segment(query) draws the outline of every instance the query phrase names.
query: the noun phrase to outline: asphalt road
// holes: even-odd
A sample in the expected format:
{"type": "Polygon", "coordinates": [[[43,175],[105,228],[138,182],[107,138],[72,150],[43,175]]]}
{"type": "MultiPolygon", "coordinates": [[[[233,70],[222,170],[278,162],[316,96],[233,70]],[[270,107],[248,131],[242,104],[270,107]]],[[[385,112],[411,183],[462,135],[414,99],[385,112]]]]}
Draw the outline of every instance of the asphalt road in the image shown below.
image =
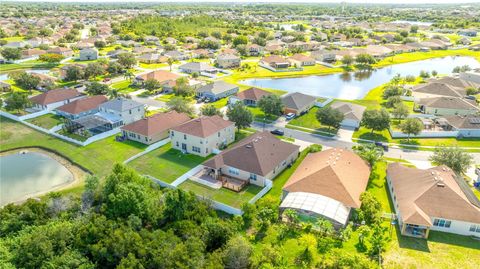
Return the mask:
{"type": "MultiPolygon", "coordinates": [[[[350,142],[322,136],[291,129],[285,128],[281,128],[285,132],[284,136],[293,138],[329,147],[335,147],[340,148],[351,149],[353,145],[356,145],[357,143],[350,142]]],[[[428,161],[429,157],[432,155],[432,151],[424,151],[414,150],[395,148],[390,147],[389,150],[384,153],[384,156],[394,158],[402,159],[410,161],[428,161]]],[[[278,127],[268,124],[264,125],[260,123],[255,123],[251,126],[259,131],[264,129],[270,131],[278,127]]],[[[480,163],[480,153],[470,153],[474,158],[474,163],[480,163]]]]}

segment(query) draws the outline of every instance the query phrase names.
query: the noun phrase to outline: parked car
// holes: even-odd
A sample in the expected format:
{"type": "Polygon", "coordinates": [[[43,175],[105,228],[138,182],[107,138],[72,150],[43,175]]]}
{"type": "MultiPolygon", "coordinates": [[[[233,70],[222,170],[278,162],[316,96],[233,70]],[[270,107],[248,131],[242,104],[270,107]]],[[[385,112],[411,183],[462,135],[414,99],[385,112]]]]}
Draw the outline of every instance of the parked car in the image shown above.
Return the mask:
{"type": "Polygon", "coordinates": [[[284,135],[284,131],[280,129],[275,129],[271,131],[272,134],[282,136],[284,135]]]}
{"type": "Polygon", "coordinates": [[[293,113],[290,113],[286,114],[285,118],[286,116],[286,120],[290,120],[294,118],[295,116],[295,114],[293,113]]]}
{"type": "Polygon", "coordinates": [[[376,140],[375,145],[383,148],[385,150],[383,151],[388,151],[388,144],[383,143],[379,141],[377,141],[376,140]]]}

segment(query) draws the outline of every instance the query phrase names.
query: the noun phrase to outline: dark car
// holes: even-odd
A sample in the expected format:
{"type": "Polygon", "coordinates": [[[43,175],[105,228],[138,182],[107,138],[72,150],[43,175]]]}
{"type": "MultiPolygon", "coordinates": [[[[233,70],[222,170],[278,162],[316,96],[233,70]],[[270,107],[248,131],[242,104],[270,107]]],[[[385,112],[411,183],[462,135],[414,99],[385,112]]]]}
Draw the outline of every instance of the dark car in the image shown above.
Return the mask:
{"type": "Polygon", "coordinates": [[[272,130],[271,133],[275,135],[283,136],[284,135],[284,131],[280,129],[274,129],[276,130],[272,130]]]}
{"type": "Polygon", "coordinates": [[[388,151],[388,145],[383,143],[379,141],[377,141],[376,140],[375,145],[383,148],[385,150],[383,151],[388,151]]]}

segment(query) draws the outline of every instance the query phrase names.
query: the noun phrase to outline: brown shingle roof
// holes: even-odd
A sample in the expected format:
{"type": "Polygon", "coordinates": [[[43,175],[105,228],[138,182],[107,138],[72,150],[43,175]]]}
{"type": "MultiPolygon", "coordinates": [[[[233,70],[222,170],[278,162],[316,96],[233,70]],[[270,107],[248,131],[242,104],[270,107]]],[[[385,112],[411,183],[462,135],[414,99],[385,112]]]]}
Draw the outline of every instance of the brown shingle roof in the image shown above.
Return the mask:
{"type": "Polygon", "coordinates": [[[477,105],[475,101],[463,98],[453,97],[435,97],[431,98],[421,98],[418,103],[425,106],[430,107],[438,108],[455,109],[480,110],[477,105]]]}
{"type": "Polygon", "coordinates": [[[242,140],[238,144],[214,157],[204,163],[205,166],[218,169],[225,165],[262,176],[265,176],[284,161],[291,155],[299,149],[299,146],[279,140],[273,135],[266,131],[260,133],[256,133],[242,140]]]}
{"type": "Polygon", "coordinates": [[[77,90],[73,89],[57,89],[55,90],[51,90],[41,94],[31,97],[30,100],[34,103],[42,105],[46,105],[70,99],[77,97],[81,95],[77,90]]]}
{"type": "Polygon", "coordinates": [[[421,84],[417,86],[412,89],[413,92],[417,92],[437,95],[453,97],[462,97],[466,95],[466,90],[443,83],[435,81],[425,84],[421,84]]]}
{"type": "Polygon", "coordinates": [[[308,56],[301,54],[294,54],[296,55],[292,55],[289,59],[290,59],[303,62],[313,62],[316,60],[308,56]]]}
{"type": "Polygon", "coordinates": [[[357,208],[361,206],[360,197],[361,193],[365,191],[369,178],[370,172],[370,168],[366,162],[353,152],[340,149],[334,148],[325,151],[309,154],[303,161],[292,175],[282,189],[291,192],[304,192],[318,194],[331,198],[340,202],[349,207],[357,208]]]}
{"type": "Polygon", "coordinates": [[[82,112],[91,110],[96,108],[101,104],[107,101],[108,100],[105,96],[101,95],[96,95],[98,96],[93,96],[85,98],[79,99],[64,105],[57,108],[57,110],[65,112],[72,114],[78,114],[82,112]]]}
{"type": "Polygon", "coordinates": [[[216,114],[215,116],[205,116],[191,120],[176,127],[172,128],[172,130],[187,134],[194,136],[205,138],[217,132],[234,124],[233,122],[226,120],[216,114]]]}
{"type": "Polygon", "coordinates": [[[473,203],[479,204],[478,199],[476,199],[470,189],[461,186],[461,178],[457,178],[455,173],[445,166],[434,167],[429,169],[420,169],[407,167],[397,163],[388,164],[387,175],[390,179],[402,219],[405,223],[431,226],[432,224],[430,219],[434,217],[452,220],[457,220],[469,222],[480,223],[480,208],[473,203]]]}
{"type": "Polygon", "coordinates": [[[252,87],[244,91],[240,92],[236,94],[236,97],[242,100],[246,100],[245,99],[249,100],[253,100],[257,101],[264,96],[267,96],[273,94],[271,93],[266,91],[258,88],[252,87]]]}
{"type": "Polygon", "coordinates": [[[171,111],[169,112],[156,114],[150,117],[144,118],[124,126],[120,129],[140,134],[146,136],[150,136],[161,133],[172,128],[188,121],[190,118],[189,116],[183,113],[179,113],[175,111],[171,111]]]}
{"type": "Polygon", "coordinates": [[[137,78],[141,78],[143,80],[153,79],[157,80],[160,84],[170,81],[176,81],[180,76],[170,72],[162,70],[157,70],[148,73],[137,76],[137,78]]]}

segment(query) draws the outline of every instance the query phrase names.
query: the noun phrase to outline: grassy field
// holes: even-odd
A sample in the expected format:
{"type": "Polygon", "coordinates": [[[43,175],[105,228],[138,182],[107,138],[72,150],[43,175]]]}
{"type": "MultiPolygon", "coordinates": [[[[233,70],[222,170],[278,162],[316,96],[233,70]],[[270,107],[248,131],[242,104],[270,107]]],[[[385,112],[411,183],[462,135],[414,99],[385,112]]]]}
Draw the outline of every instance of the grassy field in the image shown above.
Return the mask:
{"type": "Polygon", "coordinates": [[[384,264],[385,268],[416,268],[420,269],[435,268],[441,269],[454,268],[478,268],[480,261],[480,244],[478,240],[475,240],[470,237],[440,232],[430,231],[428,240],[406,237],[400,235],[397,226],[396,231],[392,233],[392,239],[387,248],[387,252],[384,255],[384,264]]]}
{"type": "Polygon", "coordinates": [[[247,185],[243,190],[239,192],[235,192],[222,187],[221,189],[216,190],[201,184],[197,183],[193,181],[188,180],[178,186],[184,190],[191,191],[200,196],[214,200],[231,206],[237,208],[241,208],[241,205],[247,202],[255,196],[262,188],[258,186],[251,184],[247,185]]]}
{"type": "Polygon", "coordinates": [[[204,158],[193,154],[184,154],[175,149],[172,149],[169,143],[128,163],[128,165],[136,170],[143,175],[149,175],[165,182],[170,183],[194,167],[208,159],[208,157],[204,158]]]}
{"type": "Polygon", "coordinates": [[[50,129],[58,125],[63,123],[62,118],[63,117],[53,114],[48,114],[28,120],[28,122],[32,123],[33,124],[46,129],[50,129]]]}
{"type": "Polygon", "coordinates": [[[3,151],[14,148],[27,147],[41,147],[53,150],[69,158],[73,161],[81,165],[95,174],[102,177],[108,174],[115,163],[120,163],[132,156],[144,150],[146,146],[137,142],[128,141],[124,142],[116,142],[114,136],[106,138],[83,147],[77,146],[63,141],[57,138],[39,132],[26,126],[3,117],[0,117],[0,150],[3,151]]]}
{"type": "Polygon", "coordinates": [[[420,52],[404,53],[385,58],[375,64],[374,63],[374,67],[382,67],[390,65],[409,62],[441,57],[452,56],[470,56],[475,58],[480,61],[480,57],[479,53],[471,50],[465,49],[461,49],[459,50],[434,50],[426,52],[420,52]]]}
{"type": "Polygon", "coordinates": [[[150,69],[156,69],[164,67],[168,67],[168,64],[166,63],[146,64],[148,63],[139,63],[139,65],[141,68],[150,69]]]}
{"type": "Polygon", "coordinates": [[[127,80],[122,80],[124,81],[116,82],[111,84],[111,87],[123,93],[128,93],[133,92],[138,90],[140,89],[136,87],[131,85],[131,81],[127,80]]]}
{"type": "Polygon", "coordinates": [[[324,132],[332,134],[336,134],[338,130],[321,124],[316,118],[316,114],[319,108],[318,107],[314,107],[311,109],[305,114],[301,116],[295,118],[288,122],[289,126],[290,125],[313,129],[320,132],[324,132]]]}
{"type": "Polygon", "coordinates": [[[9,71],[25,69],[50,69],[59,66],[59,64],[51,63],[47,63],[36,60],[31,60],[33,61],[28,61],[20,63],[4,64],[0,65],[0,73],[9,71]]]}

